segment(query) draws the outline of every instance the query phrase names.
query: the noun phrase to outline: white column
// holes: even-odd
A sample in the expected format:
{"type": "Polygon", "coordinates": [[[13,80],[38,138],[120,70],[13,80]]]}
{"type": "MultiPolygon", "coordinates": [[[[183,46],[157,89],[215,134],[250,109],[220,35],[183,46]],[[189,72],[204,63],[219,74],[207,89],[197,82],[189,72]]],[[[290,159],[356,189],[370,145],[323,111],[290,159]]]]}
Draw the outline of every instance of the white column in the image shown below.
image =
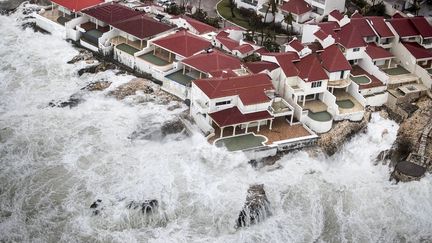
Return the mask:
{"type": "Polygon", "coordinates": [[[258,132],[260,131],[260,121],[258,121],[257,133],[258,132]]]}
{"type": "Polygon", "coordinates": [[[224,127],[221,127],[220,130],[220,138],[224,137],[223,136],[223,133],[224,127]]]}
{"type": "Polygon", "coordinates": [[[293,121],[294,113],[293,115],[292,113],[291,117],[290,122],[291,120],[290,125],[294,122],[293,121]]]}
{"type": "Polygon", "coordinates": [[[272,130],[273,119],[270,119],[270,125],[269,129],[272,130]]]}
{"type": "Polygon", "coordinates": [[[185,75],[186,66],[183,66],[183,75],[185,75]]]}
{"type": "Polygon", "coordinates": [[[235,136],[236,129],[236,125],[234,125],[233,128],[233,136],[235,136]]]}
{"type": "Polygon", "coordinates": [[[303,95],[303,108],[305,105],[306,97],[307,96],[303,95]]]}
{"type": "Polygon", "coordinates": [[[248,129],[249,123],[246,123],[245,135],[246,134],[248,133],[248,129]]]}
{"type": "Polygon", "coordinates": [[[392,59],[389,59],[388,69],[389,67],[390,69],[392,59]]]}

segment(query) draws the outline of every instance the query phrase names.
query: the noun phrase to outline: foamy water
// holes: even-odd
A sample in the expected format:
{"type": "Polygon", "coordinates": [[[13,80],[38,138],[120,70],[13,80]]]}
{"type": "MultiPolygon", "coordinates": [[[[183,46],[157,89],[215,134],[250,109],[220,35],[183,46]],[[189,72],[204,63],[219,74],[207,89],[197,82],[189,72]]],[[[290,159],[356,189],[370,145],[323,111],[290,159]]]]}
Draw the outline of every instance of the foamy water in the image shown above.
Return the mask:
{"type": "Polygon", "coordinates": [[[430,175],[420,181],[395,185],[388,181],[389,171],[386,165],[373,166],[373,160],[380,152],[390,147],[396,136],[397,124],[374,114],[366,133],[357,135],[335,155],[329,158],[320,153],[313,157],[302,151],[288,154],[277,162],[281,168],[274,170],[267,168],[256,170],[250,167],[245,156],[241,154],[232,154],[208,145],[200,134],[186,138],[174,136],[154,141],[142,139],[132,140],[128,138],[139,126],[157,130],[163,122],[172,119],[184,108],[168,112],[167,106],[151,103],[137,103],[132,100],[120,101],[105,96],[107,91],[89,93],[84,96],[85,101],[74,108],[51,108],[46,105],[52,100],[65,99],[92,81],[104,79],[113,82],[112,88],[131,79],[131,76],[117,76],[111,71],[78,77],[76,72],[83,63],[71,65],[65,63],[78,53],[73,47],[58,36],[45,35],[21,29],[18,15],[0,17],[0,241],[37,242],[321,242],[432,242],[432,189],[430,175]],[[236,230],[233,225],[243,205],[249,184],[264,183],[273,215],[258,225],[236,230]],[[160,204],[158,212],[151,217],[125,207],[129,201],[141,201],[156,198],[160,204]],[[89,206],[97,199],[102,199],[104,208],[99,215],[93,216],[89,206]],[[390,132],[382,137],[385,128],[390,132]]]}

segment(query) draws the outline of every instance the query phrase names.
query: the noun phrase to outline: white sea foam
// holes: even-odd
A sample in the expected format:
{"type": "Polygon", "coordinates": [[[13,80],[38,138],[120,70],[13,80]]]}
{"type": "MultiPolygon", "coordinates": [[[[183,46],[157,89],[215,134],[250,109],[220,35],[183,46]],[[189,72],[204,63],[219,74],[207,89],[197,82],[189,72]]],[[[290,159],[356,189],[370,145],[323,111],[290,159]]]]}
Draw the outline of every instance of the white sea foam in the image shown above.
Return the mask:
{"type": "Polygon", "coordinates": [[[51,100],[65,99],[90,82],[104,78],[114,82],[113,87],[129,80],[131,76],[117,76],[111,71],[78,77],[76,72],[80,64],[70,65],[65,63],[78,52],[59,37],[22,30],[16,15],[0,17],[0,241],[65,242],[344,242],[367,242],[432,241],[432,191],[430,175],[418,182],[394,185],[390,183],[388,167],[383,165],[373,166],[373,160],[379,152],[389,148],[396,137],[397,124],[374,114],[366,133],[357,135],[335,155],[329,158],[322,154],[312,157],[302,151],[288,154],[279,161],[280,169],[269,171],[265,168],[255,170],[248,165],[246,157],[241,154],[232,154],[208,145],[200,134],[182,140],[167,138],[161,141],[131,140],[127,137],[139,127],[150,125],[156,127],[177,115],[178,111],[168,112],[165,106],[154,104],[132,104],[105,97],[104,91],[85,95],[85,101],[73,109],[46,107],[51,100]],[[270,201],[273,215],[260,224],[239,230],[234,229],[235,221],[244,202],[249,184],[263,183],[270,201]],[[144,216],[137,211],[126,209],[126,202],[156,199],[160,202],[159,212],[152,216],[144,216]],[[88,206],[97,199],[102,199],[104,208],[99,216],[93,216],[88,206]],[[385,128],[390,132],[382,137],[385,128]]]}

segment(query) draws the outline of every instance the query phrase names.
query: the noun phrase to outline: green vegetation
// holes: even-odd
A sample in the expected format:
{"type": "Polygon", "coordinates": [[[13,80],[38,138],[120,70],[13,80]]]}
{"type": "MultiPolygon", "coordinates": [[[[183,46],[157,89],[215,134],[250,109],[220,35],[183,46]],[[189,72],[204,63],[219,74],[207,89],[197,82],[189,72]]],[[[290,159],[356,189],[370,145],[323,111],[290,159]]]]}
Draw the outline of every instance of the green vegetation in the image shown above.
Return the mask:
{"type": "Polygon", "coordinates": [[[217,5],[217,9],[220,15],[226,19],[246,29],[251,29],[250,23],[248,18],[240,13],[240,10],[237,8],[231,8],[231,5],[230,0],[223,0],[217,5]],[[232,13],[234,13],[234,16],[232,16],[232,13]]]}

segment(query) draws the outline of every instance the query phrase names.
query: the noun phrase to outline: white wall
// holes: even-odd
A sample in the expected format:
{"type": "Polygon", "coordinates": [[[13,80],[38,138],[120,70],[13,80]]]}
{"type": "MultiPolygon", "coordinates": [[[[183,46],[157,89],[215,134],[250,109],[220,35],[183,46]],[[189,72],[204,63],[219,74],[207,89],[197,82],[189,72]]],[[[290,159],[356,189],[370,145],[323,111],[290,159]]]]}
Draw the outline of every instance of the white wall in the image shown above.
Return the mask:
{"type": "Polygon", "coordinates": [[[354,48],[346,49],[346,51],[345,56],[347,60],[351,60],[360,59],[364,57],[366,48],[364,47],[360,47],[360,50],[356,52],[354,52],[354,48]]]}
{"type": "Polygon", "coordinates": [[[372,106],[376,106],[376,107],[384,105],[386,102],[387,104],[388,94],[389,93],[385,92],[383,93],[371,96],[366,97],[366,99],[367,105],[372,106]]]}
{"type": "Polygon", "coordinates": [[[341,76],[341,72],[343,71],[331,72],[331,73],[326,71],[329,77],[329,81],[339,80],[343,79],[347,79],[348,78],[350,74],[350,70],[345,70],[343,77],[342,79],[341,76]]]}
{"type": "Polygon", "coordinates": [[[238,99],[238,104],[237,106],[242,113],[244,114],[258,112],[267,110],[270,105],[271,105],[271,101],[270,100],[267,102],[257,104],[249,105],[244,105],[241,99],[238,99]]]}
{"type": "Polygon", "coordinates": [[[303,27],[301,42],[304,43],[309,43],[314,42],[316,38],[313,33],[315,33],[320,28],[316,25],[304,24],[303,27]]]}
{"type": "Polygon", "coordinates": [[[376,77],[382,82],[385,84],[387,83],[389,78],[387,74],[386,74],[382,71],[375,65],[374,64],[371,58],[367,55],[364,56],[366,57],[360,60],[359,61],[357,65],[359,66],[367,72],[372,75],[376,77]]]}
{"type": "Polygon", "coordinates": [[[133,69],[135,66],[135,58],[134,56],[120,50],[116,48],[114,48],[114,59],[115,59],[121,63],[133,69]]]}
{"type": "Polygon", "coordinates": [[[357,83],[353,82],[351,82],[351,83],[348,87],[348,93],[352,95],[363,107],[365,107],[367,103],[365,98],[360,94],[359,89],[359,85],[357,83]]]}
{"type": "Polygon", "coordinates": [[[33,16],[35,17],[36,21],[36,25],[42,29],[47,31],[55,35],[59,35],[64,38],[66,37],[66,32],[65,27],[40,15],[35,13],[33,16]]]}
{"type": "Polygon", "coordinates": [[[81,36],[81,32],[75,29],[75,27],[81,24],[88,22],[89,18],[85,16],[80,16],[82,17],[75,18],[65,23],[66,34],[66,38],[69,39],[71,39],[75,41],[78,41],[81,36]]]}

